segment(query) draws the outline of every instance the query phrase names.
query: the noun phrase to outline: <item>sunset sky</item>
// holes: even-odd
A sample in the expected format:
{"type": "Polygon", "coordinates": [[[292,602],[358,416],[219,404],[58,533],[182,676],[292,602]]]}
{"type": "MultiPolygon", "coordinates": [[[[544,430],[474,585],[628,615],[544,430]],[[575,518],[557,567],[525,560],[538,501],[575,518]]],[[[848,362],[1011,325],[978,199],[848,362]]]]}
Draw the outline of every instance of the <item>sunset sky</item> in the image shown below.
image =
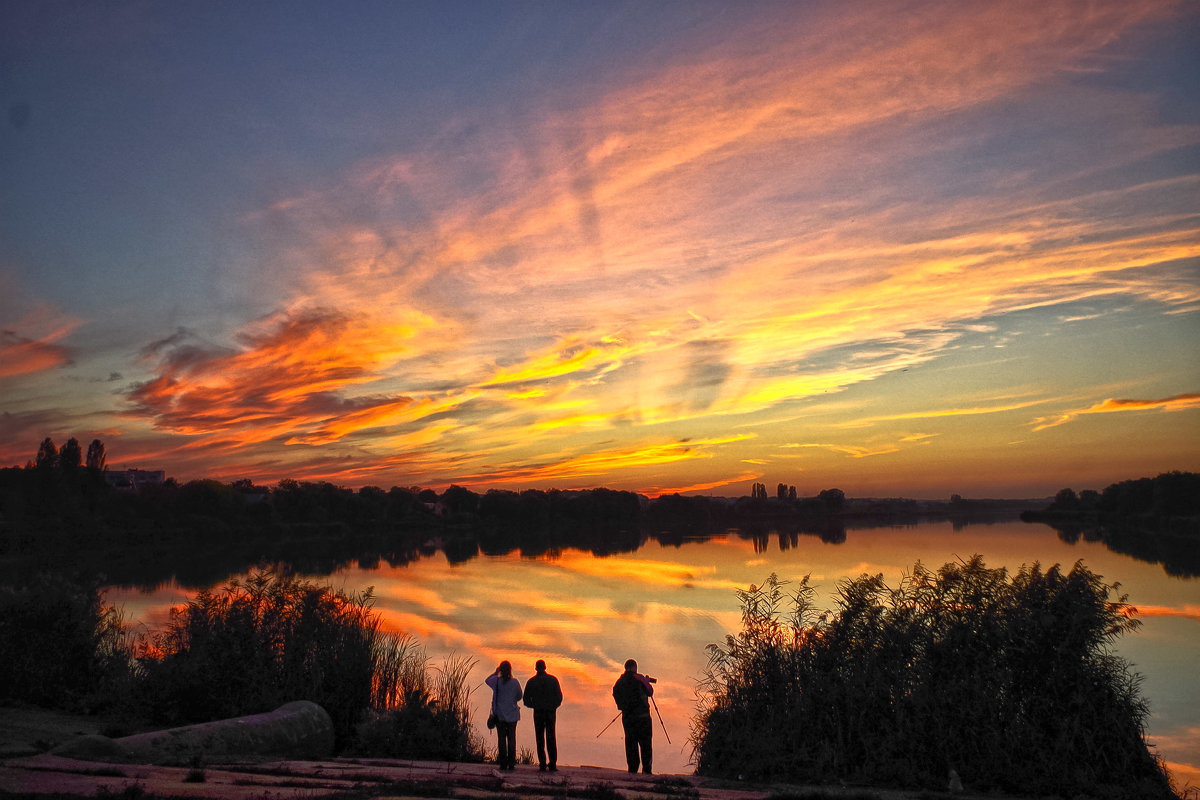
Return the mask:
{"type": "Polygon", "coordinates": [[[863,495],[1035,497],[1200,465],[1200,6],[1193,2],[543,2],[4,2],[0,14],[0,466],[25,465],[44,437],[104,441],[111,466],[163,469],[178,479],[326,480],[349,487],[592,488],[745,495],[754,481],[863,495]]]}

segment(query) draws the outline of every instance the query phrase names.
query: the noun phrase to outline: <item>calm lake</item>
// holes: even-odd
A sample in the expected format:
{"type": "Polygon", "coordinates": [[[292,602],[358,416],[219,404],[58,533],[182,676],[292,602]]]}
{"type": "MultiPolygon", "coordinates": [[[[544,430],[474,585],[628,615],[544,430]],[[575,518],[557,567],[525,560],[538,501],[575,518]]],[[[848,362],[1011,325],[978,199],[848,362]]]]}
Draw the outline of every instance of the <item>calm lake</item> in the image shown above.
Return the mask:
{"type": "MultiPolygon", "coordinates": [[[[598,557],[572,548],[533,558],[481,555],[452,564],[440,550],[403,566],[351,567],[311,578],[353,592],[374,586],[375,607],[389,627],[413,635],[424,645],[436,666],[448,654],[476,659],[471,683],[478,688],[500,660],[509,659],[522,683],[532,675],[534,662],[542,657],[560,679],[566,699],[558,720],[560,763],[624,767],[621,723],[596,736],[616,715],[610,689],[627,658],[636,658],[641,671],[658,679],[655,698],[663,723],[655,728],[655,772],[690,772],[689,722],[696,705],[695,687],[707,661],[705,646],[740,630],[740,608],[734,591],[762,582],[772,571],[785,581],[811,575],[823,608],[834,606],[831,597],[839,579],[879,572],[894,586],[917,560],[930,567],[981,553],[988,566],[1016,570],[1023,564],[1071,566],[1080,559],[1108,583],[1119,582],[1144,623],[1140,630],[1118,642],[1117,650],[1144,678],[1143,693],[1151,705],[1148,739],[1171,767],[1180,785],[1200,785],[1200,682],[1195,677],[1200,658],[1200,579],[1170,576],[1162,566],[1122,555],[1095,541],[1066,542],[1049,526],[1012,521],[955,528],[948,522],[928,522],[900,527],[851,528],[839,544],[804,535],[751,540],[733,534],[669,547],[652,540],[633,553],[598,557]]],[[[154,629],[162,628],[172,605],[185,601],[192,592],[168,583],[150,591],[114,586],[105,589],[106,601],[123,607],[128,618],[154,629]]],[[[532,714],[526,709],[517,730],[517,750],[533,749],[532,714]]],[[[491,693],[480,687],[473,692],[476,725],[482,732],[491,693]]]]}

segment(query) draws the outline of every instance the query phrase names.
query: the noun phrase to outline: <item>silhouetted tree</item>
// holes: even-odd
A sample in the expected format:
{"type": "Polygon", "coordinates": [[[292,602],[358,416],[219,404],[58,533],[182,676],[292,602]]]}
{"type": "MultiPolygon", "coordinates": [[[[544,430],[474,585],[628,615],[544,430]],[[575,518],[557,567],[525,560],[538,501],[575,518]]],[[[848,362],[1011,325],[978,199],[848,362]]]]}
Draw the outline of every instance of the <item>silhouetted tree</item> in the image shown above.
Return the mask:
{"type": "Polygon", "coordinates": [[[1099,508],[1101,496],[1097,491],[1090,489],[1080,491],[1078,500],[1080,508],[1086,510],[1095,510],[1099,508]]]}
{"type": "Polygon", "coordinates": [[[843,491],[836,488],[823,490],[819,493],[818,498],[828,511],[839,511],[844,507],[845,499],[845,495],[843,491]]]}
{"type": "Polygon", "coordinates": [[[1064,488],[1057,493],[1050,509],[1058,511],[1076,510],[1079,504],[1078,497],[1073,489],[1069,488],[1064,488]]]}
{"type": "Polygon", "coordinates": [[[781,500],[787,499],[787,486],[783,483],[779,483],[777,486],[777,498],[781,500]]]}
{"type": "Polygon", "coordinates": [[[87,469],[102,471],[106,468],[106,456],[104,444],[98,439],[93,439],[88,448],[86,456],[86,465],[87,469]]]}
{"type": "Polygon", "coordinates": [[[477,511],[479,503],[479,496],[470,490],[460,486],[452,485],[442,494],[441,499],[445,510],[454,513],[460,513],[472,514],[477,511]]]}
{"type": "Polygon", "coordinates": [[[75,437],[70,437],[60,452],[58,461],[60,468],[66,471],[73,471],[78,469],[82,464],[82,460],[83,456],[80,444],[75,437]]]}
{"type": "Polygon", "coordinates": [[[478,512],[482,516],[502,523],[512,521],[517,517],[520,505],[520,498],[516,492],[509,490],[490,489],[479,499],[478,512]]]}
{"type": "Polygon", "coordinates": [[[389,516],[399,520],[407,516],[424,510],[418,495],[420,491],[414,488],[393,487],[388,491],[389,516]]]}
{"type": "Polygon", "coordinates": [[[36,458],[36,467],[46,469],[57,467],[59,456],[57,448],[50,437],[46,437],[39,447],[36,458]]]}

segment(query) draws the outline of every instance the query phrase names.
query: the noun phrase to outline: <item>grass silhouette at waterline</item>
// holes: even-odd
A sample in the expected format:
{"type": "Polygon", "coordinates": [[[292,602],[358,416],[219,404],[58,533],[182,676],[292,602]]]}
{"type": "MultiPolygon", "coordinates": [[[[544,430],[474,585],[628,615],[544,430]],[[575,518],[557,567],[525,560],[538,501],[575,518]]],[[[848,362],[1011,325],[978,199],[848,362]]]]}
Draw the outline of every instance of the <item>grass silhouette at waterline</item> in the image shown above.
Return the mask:
{"type": "Polygon", "coordinates": [[[378,755],[434,757],[461,760],[483,757],[469,723],[467,676],[474,662],[452,658],[432,677],[426,652],[409,637],[382,630],[378,613],[373,611],[371,589],[355,595],[267,571],[259,571],[216,592],[204,591],[172,614],[170,625],[141,648],[138,659],[139,673],[133,685],[134,701],[156,722],[171,725],[231,717],[273,709],[290,700],[307,699],[322,705],[333,720],[338,749],[378,755]]]}
{"type": "Polygon", "coordinates": [[[1148,709],[1139,694],[1139,678],[1110,649],[1114,640],[1140,625],[1126,598],[1079,562],[1069,571],[1032,565],[1010,576],[1005,569],[988,569],[978,554],[963,563],[947,563],[935,572],[919,564],[893,589],[878,574],[840,582],[835,597],[837,611],[818,612],[807,576],[792,587],[772,574],[762,586],[740,591],[743,631],[709,647],[710,660],[701,687],[701,705],[691,735],[700,775],[806,783],[845,782],[944,789],[952,768],[971,789],[1073,796],[1083,791],[1097,797],[1172,797],[1167,775],[1142,738],[1148,709]]]}

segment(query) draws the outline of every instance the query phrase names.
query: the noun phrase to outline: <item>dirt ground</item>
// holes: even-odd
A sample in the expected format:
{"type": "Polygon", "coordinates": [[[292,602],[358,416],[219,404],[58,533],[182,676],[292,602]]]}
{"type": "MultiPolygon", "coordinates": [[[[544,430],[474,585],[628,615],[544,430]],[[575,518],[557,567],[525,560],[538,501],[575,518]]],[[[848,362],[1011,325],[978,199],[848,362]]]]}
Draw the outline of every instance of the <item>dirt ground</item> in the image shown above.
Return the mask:
{"type": "MultiPolygon", "coordinates": [[[[334,758],[318,761],[248,759],[237,763],[188,768],[106,763],[65,758],[47,752],[75,736],[102,733],[108,726],[107,720],[33,708],[0,707],[0,797],[54,794],[61,797],[180,797],[249,800],[304,798],[310,800],[340,796],[369,799],[451,796],[459,800],[561,799],[571,794],[631,800],[763,800],[772,795],[803,795],[811,798],[905,800],[929,797],[924,793],[841,787],[752,786],[681,775],[643,775],[591,765],[561,765],[556,773],[540,773],[535,766],[519,765],[514,772],[500,773],[493,765],[378,759],[334,758]]],[[[1004,800],[990,794],[987,800],[1004,800]]]]}

